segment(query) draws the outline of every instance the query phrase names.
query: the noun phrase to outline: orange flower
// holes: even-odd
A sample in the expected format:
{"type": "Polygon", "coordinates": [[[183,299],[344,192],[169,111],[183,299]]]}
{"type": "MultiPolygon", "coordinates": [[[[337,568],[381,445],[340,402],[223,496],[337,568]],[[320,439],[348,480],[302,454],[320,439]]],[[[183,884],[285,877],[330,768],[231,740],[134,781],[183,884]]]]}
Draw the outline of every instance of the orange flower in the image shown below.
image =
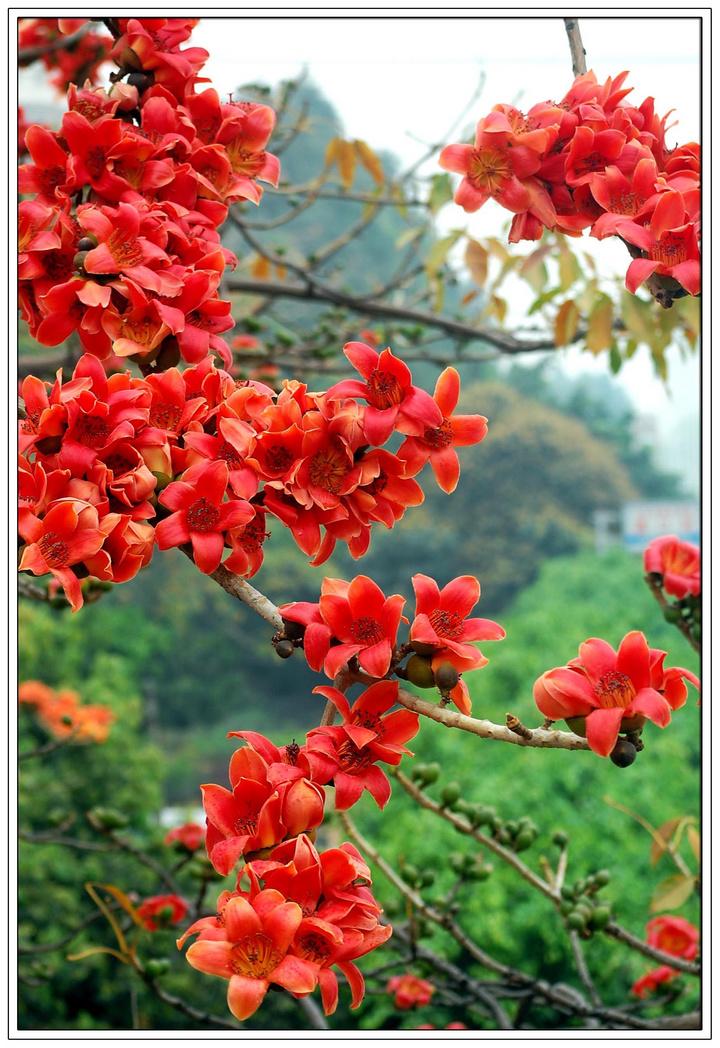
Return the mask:
{"type": "Polygon", "coordinates": [[[401,975],[395,976],[388,981],[386,989],[388,993],[394,994],[394,1002],[397,1009],[406,1010],[428,1004],[435,990],[434,986],[430,982],[408,973],[401,975]]]}
{"type": "Polygon", "coordinates": [[[700,592],[701,581],[700,576],[700,549],[692,543],[683,541],[671,534],[654,539],[647,547],[644,554],[644,572],[662,576],[662,584],[667,593],[681,599],[689,595],[698,596],[700,592]]]}

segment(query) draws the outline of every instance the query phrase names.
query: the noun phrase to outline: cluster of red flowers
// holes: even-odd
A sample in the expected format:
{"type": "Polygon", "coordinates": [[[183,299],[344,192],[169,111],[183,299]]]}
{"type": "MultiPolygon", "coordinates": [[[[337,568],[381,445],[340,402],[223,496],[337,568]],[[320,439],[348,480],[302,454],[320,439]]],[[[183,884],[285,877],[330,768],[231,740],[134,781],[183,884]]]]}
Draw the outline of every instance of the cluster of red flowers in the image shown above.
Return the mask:
{"type": "Polygon", "coordinates": [[[624,101],[631,89],[623,87],[627,72],[600,84],[591,71],[577,78],[561,102],[540,102],[525,113],[510,105],[498,105],[478,123],[474,145],[458,144],[445,147],[440,156],[441,167],[464,176],[454,198],[467,212],[475,212],[491,197],[514,214],[509,241],[539,240],[545,227],[574,237],[589,229],[591,235],[601,239],[613,235],[623,238],[635,256],[627,272],[626,287],[633,292],[653,274],[672,278],[692,296],[700,292],[699,238],[700,234],[700,146],[693,142],[670,149],[666,144],[667,116],[660,118],[650,97],[637,108],[624,101]]]}
{"type": "MultiPolygon", "coordinates": [[[[399,668],[408,679],[422,687],[441,687],[463,713],[470,713],[471,707],[469,693],[461,672],[483,667],[488,660],[471,642],[503,639],[506,631],[493,620],[467,617],[480,598],[480,584],[474,576],[461,576],[451,581],[441,591],[436,581],[420,573],[412,579],[416,598],[415,616],[410,626],[408,643],[397,648],[397,636],[405,602],[399,594],[386,597],[374,581],[361,574],[349,583],[343,580],[324,578],[319,603],[295,602],[281,606],[280,611],[286,622],[297,624],[303,629],[302,640],[306,659],[312,669],[325,672],[332,679],[352,660],[360,670],[375,678],[383,678],[409,654],[407,669],[399,668]]],[[[317,689],[341,708],[334,689],[317,689]]]]}
{"type": "Polygon", "coordinates": [[[644,553],[644,569],[647,574],[659,576],[663,589],[671,596],[681,599],[689,596],[698,597],[701,589],[700,558],[700,550],[696,545],[682,540],[672,535],[657,537],[649,544],[644,553]]]}
{"type": "MultiPolygon", "coordinates": [[[[699,929],[682,917],[665,915],[651,919],[646,926],[646,940],[650,946],[686,960],[693,960],[697,957],[699,946],[699,929]]],[[[640,998],[656,991],[660,985],[677,977],[680,973],[677,969],[664,965],[648,972],[633,984],[631,992],[640,998]]]]}
{"type": "MultiPolygon", "coordinates": [[[[413,384],[408,368],[387,349],[381,353],[352,342],[345,350],[352,359],[358,352],[370,368],[367,383],[342,383],[324,393],[311,393],[302,382],[285,382],[280,393],[254,380],[237,381],[207,358],[182,372],[175,367],[141,378],[122,371],[107,377],[102,364],[92,353],[81,357],[68,383],[59,374],[53,385],[29,375],[20,386],[25,416],[20,425],[19,532],[25,543],[19,567],[36,575],[54,574],[75,610],[82,605],[81,579],[89,576],[105,582],[126,582],[150,561],[155,541],[161,549],[189,545],[200,571],[213,573],[229,546],[225,568],[246,577],[255,573],[262,562],[268,512],[290,529],[298,546],[318,564],[329,558],[337,540],[346,542],[356,558],[367,550],[374,522],[390,527],[425,496],[414,476],[428,460],[445,481],[459,471],[454,445],[478,442],[487,430],[483,416],[451,416],[454,403],[441,396],[439,403],[413,384]],[[407,438],[395,454],[380,447],[396,429],[407,438]],[[441,445],[442,468],[435,458],[441,445]]],[[[459,392],[458,373],[449,367],[437,385],[459,392]]]]}
{"type": "Polygon", "coordinates": [[[190,935],[198,935],[186,954],[188,962],[199,971],[228,980],[228,1009],[242,1022],[259,1008],[271,984],[281,986],[299,999],[319,988],[326,1015],[334,1013],[338,1002],[338,984],[334,966],[344,975],[352,992],[352,1007],[357,1007],[364,997],[364,980],[354,961],[385,942],[391,934],[391,926],[378,923],[382,911],[372,893],[370,871],[357,850],[349,842],[319,853],[307,835],[301,834],[273,848],[266,857],[248,862],[239,875],[236,890],[222,892],[217,901],[217,914],[197,920],[178,941],[179,948],[190,935]]]}
{"type": "Polygon", "coordinates": [[[92,85],[96,84],[98,71],[101,65],[109,59],[113,41],[109,34],[95,32],[86,19],[70,18],[22,18],[18,24],[19,65],[30,64],[23,57],[23,51],[34,56],[42,49],[39,57],[46,70],[53,73],[49,82],[63,94],[70,84],[81,84],[87,81],[92,85]],[[85,32],[79,32],[86,26],[85,32]]]}
{"type": "Polygon", "coordinates": [[[547,718],[569,720],[572,729],[586,735],[590,748],[600,756],[609,757],[617,742],[619,734],[641,730],[647,718],[663,729],[670,723],[671,713],[684,705],[687,698],[686,680],[699,689],[698,677],[683,667],[663,667],[667,652],[649,648],[646,638],[640,631],[632,631],[624,637],[617,651],[603,639],[591,638],[579,646],[579,655],[565,666],[548,670],[535,682],[533,693],[538,708],[547,718]]]}
{"type": "Polygon", "coordinates": [[[343,722],[311,729],[303,746],[293,742],[280,748],[258,733],[246,731],[230,732],[229,737],[243,738],[247,745],[234,752],[229,765],[230,789],[212,783],[202,786],[203,804],[207,818],[207,849],[210,860],[219,873],[227,875],[241,858],[317,828],[324,818],[325,785],[334,784],[336,809],[345,810],[357,802],[363,791],[368,790],[382,809],[391,795],[389,781],[376,762],[398,765],[404,755],[411,755],[405,744],[419,731],[419,715],[405,710],[389,711],[397,703],[398,681],[380,681],[368,687],[352,706],[338,689],[322,687],[315,690],[335,705],[343,722]]]}
{"type": "Polygon", "coordinates": [[[120,33],[111,54],[121,69],[111,89],[69,86],[68,107],[58,133],[33,125],[24,135],[31,162],[20,167],[19,192],[30,196],[19,205],[21,310],[32,335],[44,345],[58,345],[76,330],[85,349],[102,358],[133,356],[145,367],[157,360],[163,368],[182,359],[195,364],[214,351],[229,364],[230,352],[220,334],[233,326],[229,303],[218,298],[218,287],[225,268],[237,259],[221,245],[219,231],[231,203],[243,199],[259,202],[261,194],[257,179],[277,184],[280,163],[265,148],[274,127],[275,112],[264,104],[221,102],[214,89],[193,92],[208,53],[201,48],[182,48],[197,20],[191,19],[129,19],[117,19],[120,33]]]}
{"type": "Polygon", "coordinates": [[[72,737],[76,742],[102,743],[106,741],[115,716],[108,707],[98,704],[83,704],[77,692],[65,689],[56,691],[40,681],[30,680],[22,683],[18,691],[19,702],[33,709],[43,727],[56,738],[61,739],[72,737]]]}

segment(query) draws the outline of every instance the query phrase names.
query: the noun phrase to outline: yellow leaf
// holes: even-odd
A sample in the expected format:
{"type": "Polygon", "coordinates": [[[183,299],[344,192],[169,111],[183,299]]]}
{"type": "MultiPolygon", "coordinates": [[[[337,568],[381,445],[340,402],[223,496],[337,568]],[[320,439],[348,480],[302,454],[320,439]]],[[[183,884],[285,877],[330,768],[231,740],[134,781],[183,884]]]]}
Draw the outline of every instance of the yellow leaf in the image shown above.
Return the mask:
{"type": "Polygon", "coordinates": [[[655,913],[665,910],[677,909],[684,904],[694,890],[695,878],[684,874],[677,874],[667,878],[658,884],[653,894],[649,908],[651,913],[655,913]]]}
{"type": "Polygon", "coordinates": [[[384,174],[381,161],[372,149],[363,140],[355,140],[355,147],[358,158],[362,164],[378,185],[382,185],[384,181],[384,174]]]}
{"type": "Polygon", "coordinates": [[[250,268],[251,275],[256,279],[260,280],[266,278],[270,275],[271,267],[269,260],[263,256],[257,256],[250,268]]]}
{"type": "Polygon", "coordinates": [[[324,161],[325,166],[329,168],[337,161],[338,151],[338,146],[342,139],[335,137],[327,144],[324,161]]]}
{"type": "Polygon", "coordinates": [[[285,265],[275,264],[275,273],[278,279],[282,281],[286,278],[287,274],[287,269],[285,265]]]}
{"type": "Polygon", "coordinates": [[[461,235],[459,231],[455,231],[447,236],[436,241],[427,253],[425,261],[425,266],[428,276],[433,276],[445,262],[449,252],[461,235]]]}
{"type": "Polygon", "coordinates": [[[102,884],[96,883],[93,887],[102,889],[113,897],[127,914],[133,919],[134,923],[140,927],[144,927],[144,924],[138,915],[135,907],[130,900],[126,893],[113,884],[103,883],[102,884]]]}
{"type": "Polygon", "coordinates": [[[91,947],[75,954],[67,955],[68,961],[79,961],[95,955],[101,954],[110,955],[125,964],[129,963],[127,957],[112,948],[99,946],[97,947],[91,947]]]}
{"type": "Polygon", "coordinates": [[[654,866],[667,849],[668,843],[677,827],[682,822],[684,817],[680,816],[669,820],[656,829],[650,849],[650,861],[654,866]]]}
{"type": "Polygon", "coordinates": [[[580,279],[581,273],[580,266],[574,254],[567,246],[560,254],[558,259],[560,288],[564,291],[568,290],[576,280],[580,279]]]}
{"type": "Polygon", "coordinates": [[[501,324],[503,323],[507,312],[507,301],[500,296],[493,294],[490,298],[488,305],[485,310],[487,314],[494,317],[501,324]]]}
{"type": "Polygon", "coordinates": [[[475,240],[468,238],[465,254],[465,262],[471,274],[473,280],[478,286],[482,287],[487,279],[488,269],[488,252],[480,243],[475,240]]]}
{"type": "Polygon", "coordinates": [[[687,839],[690,847],[696,860],[700,860],[700,851],[701,849],[700,836],[697,830],[694,826],[688,826],[687,833],[687,839]]]}
{"type": "Polygon", "coordinates": [[[590,312],[586,342],[587,349],[594,353],[598,353],[611,347],[613,340],[613,303],[608,296],[602,295],[597,301],[590,312]]]}
{"type": "Polygon", "coordinates": [[[462,297],[461,302],[462,305],[466,305],[473,301],[478,295],[478,290],[471,290],[462,297]]]}
{"type": "Polygon", "coordinates": [[[579,320],[579,312],[575,303],[571,300],[567,300],[559,309],[555,319],[554,332],[554,336],[555,344],[559,347],[567,345],[572,341],[577,331],[579,320]]]}
{"type": "Polygon", "coordinates": [[[353,143],[342,140],[338,140],[337,149],[337,165],[342,183],[345,189],[350,189],[353,185],[356,161],[356,153],[353,143]]]}

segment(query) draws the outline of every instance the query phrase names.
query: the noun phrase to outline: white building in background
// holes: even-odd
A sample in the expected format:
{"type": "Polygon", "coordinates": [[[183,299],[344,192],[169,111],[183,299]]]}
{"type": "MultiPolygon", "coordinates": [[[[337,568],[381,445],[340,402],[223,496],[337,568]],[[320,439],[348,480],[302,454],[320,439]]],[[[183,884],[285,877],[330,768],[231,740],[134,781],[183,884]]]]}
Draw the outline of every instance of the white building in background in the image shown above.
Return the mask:
{"type": "Polygon", "coordinates": [[[700,517],[698,502],[689,500],[628,501],[616,509],[596,510],[593,516],[596,550],[601,553],[612,546],[622,545],[628,551],[641,553],[652,539],[664,535],[672,534],[685,541],[700,544],[700,517]]]}

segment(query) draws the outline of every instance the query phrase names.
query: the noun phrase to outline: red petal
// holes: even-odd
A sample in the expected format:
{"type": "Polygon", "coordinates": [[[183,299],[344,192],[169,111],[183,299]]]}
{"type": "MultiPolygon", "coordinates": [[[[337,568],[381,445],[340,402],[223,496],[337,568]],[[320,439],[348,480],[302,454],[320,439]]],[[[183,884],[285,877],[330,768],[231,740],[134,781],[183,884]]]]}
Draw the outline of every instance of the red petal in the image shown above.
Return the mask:
{"type": "Polygon", "coordinates": [[[224,978],[230,978],[232,974],[230,959],[232,946],[228,941],[199,940],[191,945],[186,954],[186,959],[192,967],[206,974],[215,975],[224,978]]]}
{"type": "Polygon", "coordinates": [[[460,392],[460,375],[454,367],[447,367],[438,378],[435,387],[434,398],[443,416],[447,418],[452,414],[457,405],[460,392]]]}
{"type": "Polygon", "coordinates": [[[609,756],[617,740],[620,724],[625,711],[621,706],[608,709],[596,709],[589,713],[586,719],[586,736],[591,749],[600,756],[605,757],[609,756]]]}
{"type": "Polygon", "coordinates": [[[477,577],[467,575],[458,577],[447,584],[440,592],[440,609],[455,613],[464,619],[480,599],[480,584],[477,577]]]}
{"type": "Polygon", "coordinates": [[[650,653],[646,638],[642,632],[636,630],[629,633],[624,637],[618,649],[617,658],[617,670],[631,678],[637,692],[650,686],[650,653]]]}
{"type": "Polygon", "coordinates": [[[254,1014],[262,1003],[269,987],[268,981],[250,978],[241,975],[233,974],[229,982],[227,998],[228,1008],[235,1017],[242,1022],[254,1014]]]}
{"type": "Polygon", "coordinates": [[[661,728],[667,727],[671,720],[671,709],[669,703],[655,689],[647,687],[640,690],[636,695],[628,712],[641,713],[661,728]]]}

